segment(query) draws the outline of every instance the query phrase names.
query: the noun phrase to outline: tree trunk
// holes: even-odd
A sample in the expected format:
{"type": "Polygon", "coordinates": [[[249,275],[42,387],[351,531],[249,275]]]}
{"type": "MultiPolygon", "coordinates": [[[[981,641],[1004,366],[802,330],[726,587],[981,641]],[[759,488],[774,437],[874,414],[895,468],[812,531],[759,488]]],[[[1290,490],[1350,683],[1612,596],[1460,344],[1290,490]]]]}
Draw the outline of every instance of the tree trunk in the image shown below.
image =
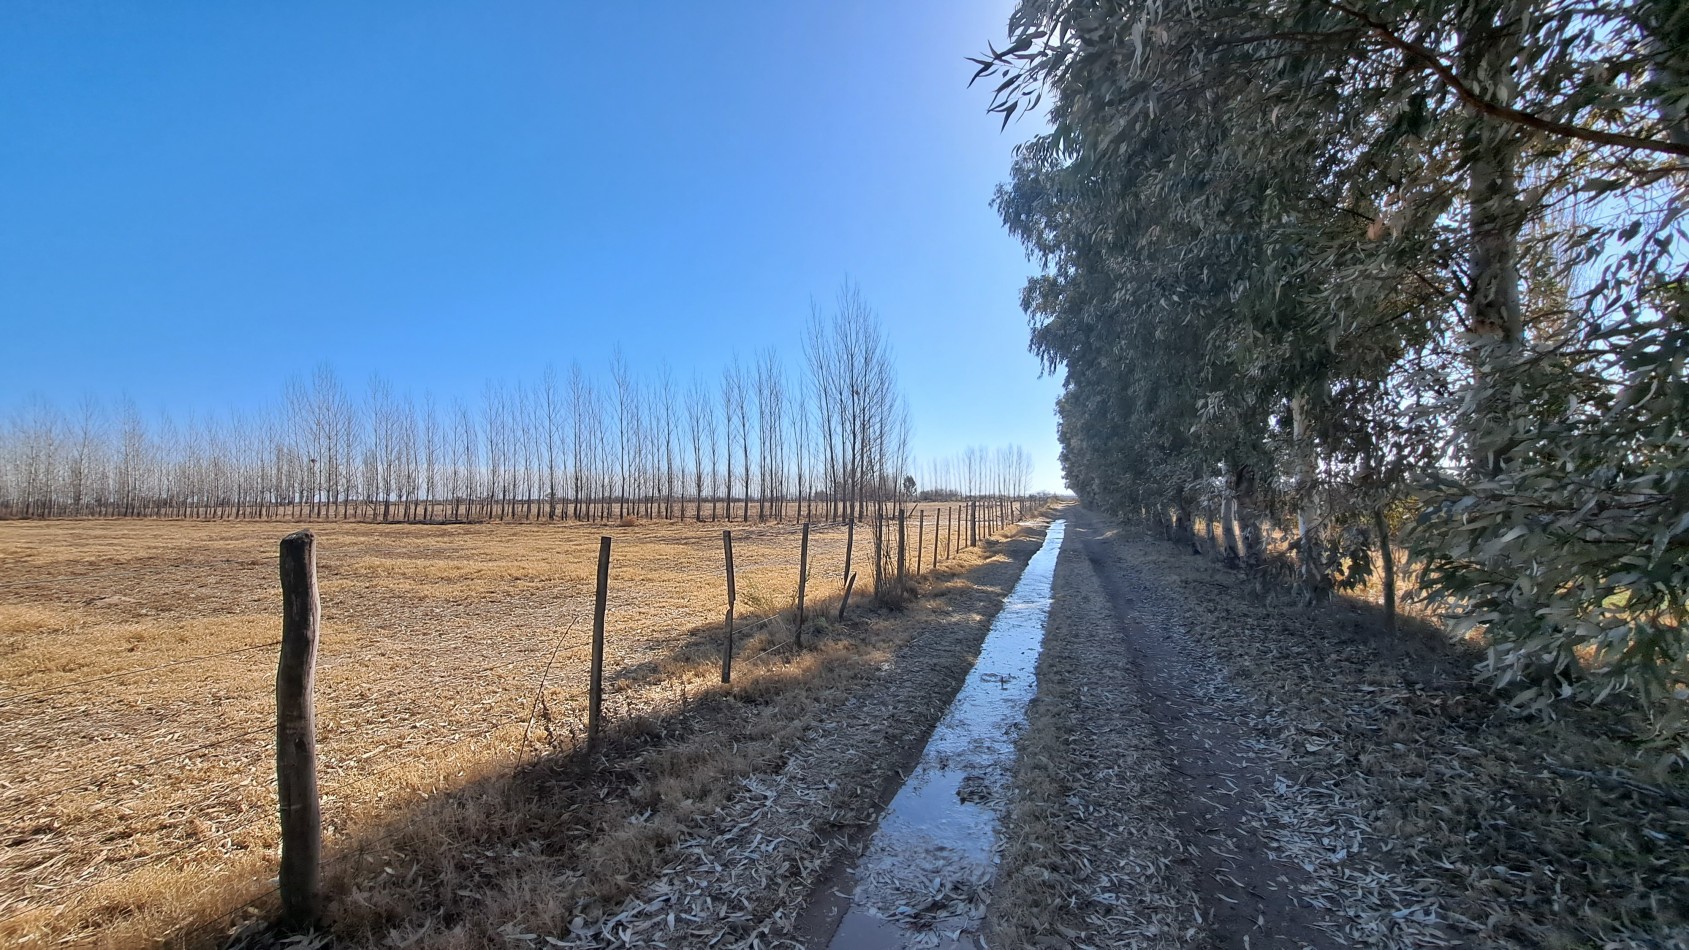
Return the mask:
{"type": "Polygon", "coordinates": [[[1383,508],[1376,508],[1374,512],[1374,525],[1378,540],[1378,549],[1381,561],[1381,571],[1384,605],[1384,621],[1386,631],[1393,636],[1397,631],[1395,567],[1387,523],[1383,508]]]}
{"type": "Polygon", "coordinates": [[[1241,554],[1236,527],[1236,499],[1228,476],[1226,490],[1221,502],[1220,514],[1224,564],[1229,568],[1237,568],[1241,562],[1241,554]]]}
{"type": "Polygon", "coordinates": [[[1322,599],[1331,586],[1323,565],[1323,555],[1317,534],[1319,517],[1315,497],[1317,482],[1317,449],[1310,430],[1305,395],[1297,395],[1291,401],[1293,438],[1296,456],[1298,559],[1302,585],[1307,596],[1313,600],[1322,599]]]}
{"type": "Polygon", "coordinates": [[[1241,466],[1233,478],[1233,508],[1237,519],[1240,544],[1241,566],[1249,574],[1257,573],[1265,560],[1265,537],[1262,530],[1260,513],[1255,506],[1255,477],[1253,469],[1247,466],[1241,466]]]}
{"type": "MultiPolygon", "coordinates": [[[[1469,460],[1475,473],[1493,474],[1499,470],[1509,449],[1507,385],[1493,378],[1516,360],[1523,339],[1518,240],[1525,216],[1516,177],[1522,139],[1513,125],[1482,116],[1473,116],[1465,147],[1468,169],[1469,231],[1469,294],[1466,309],[1471,343],[1469,354],[1476,391],[1468,427],[1469,460]]],[[[1473,4],[1461,55],[1469,84],[1492,101],[1510,106],[1518,96],[1514,68],[1520,55],[1518,2],[1488,2],[1473,4]]]]}

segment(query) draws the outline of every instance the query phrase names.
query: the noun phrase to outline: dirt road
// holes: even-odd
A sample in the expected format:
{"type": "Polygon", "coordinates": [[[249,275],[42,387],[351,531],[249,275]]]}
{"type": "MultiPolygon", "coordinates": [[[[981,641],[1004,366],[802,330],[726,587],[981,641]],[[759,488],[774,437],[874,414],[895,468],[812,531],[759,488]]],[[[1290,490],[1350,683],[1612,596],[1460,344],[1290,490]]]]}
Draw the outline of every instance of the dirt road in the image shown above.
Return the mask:
{"type": "Polygon", "coordinates": [[[1686,946],[1689,870],[1682,847],[1689,824],[1681,776],[1653,785],[1614,778],[1642,760],[1600,720],[1543,722],[1510,715],[1495,696],[1471,682],[1471,656],[1437,642],[1434,633],[1384,639],[1367,607],[1341,603],[1308,609],[1264,598],[1231,571],[1082,509],[1071,508],[1034,700],[1020,752],[988,923],[994,947],[1165,947],[1686,946]]]}
{"type": "MultiPolygon", "coordinates": [[[[1425,630],[1386,638],[1366,605],[1294,606],[1207,559],[1071,506],[1055,565],[1033,699],[1006,780],[957,785],[1002,810],[994,877],[973,890],[940,894],[939,909],[982,910],[992,948],[1552,947],[1689,948],[1689,786],[1682,774],[1650,775],[1623,710],[1585,711],[1551,722],[1512,715],[1495,694],[1472,681],[1472,657],[1425,630]]],[[[1036,520],[970,550],[920,579],[921,596],[900,609],[857,606],[844,624],[816,621],[805,644],[737,664],[731,689],[702,679],[672,707],[640,717],[591,763],[564,749],[515,772],[460,777],[396,808],[388,832],[345,841],[331,867],[329,922],[339,947],[827,947],[850,891],[843,877],[979,656],[987,631],[1045,534],[1036,520]]],[[[209,942],[234,929],[238,946],[273,946],[259,909],[250,920],[195,931],[209,942]]],[[[163,910],[174,893],[157,888],[136,902],[163,910]]],[[[690,670],[686,645],[664,662],[690,670]]],[[[938,946],[937,926],[919,935],[938,946]]]]}

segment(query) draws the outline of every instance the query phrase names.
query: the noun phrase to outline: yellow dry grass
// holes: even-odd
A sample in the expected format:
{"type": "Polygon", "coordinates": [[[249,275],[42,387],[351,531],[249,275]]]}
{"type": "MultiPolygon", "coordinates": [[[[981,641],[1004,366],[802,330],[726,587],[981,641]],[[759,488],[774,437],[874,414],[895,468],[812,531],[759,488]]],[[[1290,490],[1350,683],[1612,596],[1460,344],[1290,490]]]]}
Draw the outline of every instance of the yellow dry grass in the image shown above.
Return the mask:
{"type": "MultiPolygon", "coordinates": [[[[275,642],[279,634],[276,542],[297,526],[282,523],[80,521],[0,523],[0,712],[8,726],[0,754],[0,943],[134,945],[215,929],[218,918],[272,888],[277,837],[272,749],[275,642]]],[[[653,523],[626,528],[591,525],[317,525],[323,622],[317,681],[320,769],[328,852],[396,832],[384,823],[443,788],[470,789],[545,751],[569,748],[582,729],[593,579],[599,534],[614,537],[608,629],[606,716],[632,729],[666,704],[682,704],[715,688],[725,595],[720,530],[733,527],[741,624],[790,605],[797,585],[797,526],[653,523]],[[545,703],[533,703],[543,674],[545,703]]],[[[755,654],[785,642],[789,628],[772,623],[745,639],[734,687],[751,695],[814,676],[839,650],[871,665],[885,648],[826,645],[786,666],[756,663],[755,654]]],[[[809,599],[832,607],[842,585],[845,528],[817,525],[812,535],[809,599]]],[[[858,530],[858,596],[868,594],[867,532],[858,530]]],[[[692,777],[670,777],[679,802],[710,772],[694,768],[692,777]]]]}

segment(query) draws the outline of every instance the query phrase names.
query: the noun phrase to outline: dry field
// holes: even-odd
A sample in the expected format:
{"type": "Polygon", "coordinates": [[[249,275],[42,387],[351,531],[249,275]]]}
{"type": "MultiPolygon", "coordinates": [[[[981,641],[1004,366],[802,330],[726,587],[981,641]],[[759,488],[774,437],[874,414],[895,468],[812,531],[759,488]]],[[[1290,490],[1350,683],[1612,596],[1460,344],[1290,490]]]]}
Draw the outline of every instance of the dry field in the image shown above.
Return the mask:
{"type": "MultiPolygon", "coordinates": [[[[291,523],[73,521],[0,523],[0,712],[7,729],[0,756],[0,941],[11,945],[151,943],[253,913],[241,905],[272,890],[277,835],[273,767],[273,688],[279,621],[275,550],[291,523]]],[[[323,621],[317,681],[320,769],[328,860],[345,860],[377,834],[395,834],[390,817],[426,794],[510,772],[514,763],[571,748],[582,733],[593,577],[599,535],[614,537],[607,630],[606,718],[624,727],[714,689],[725,597],[719,524],[663,523],[622,528],[597,525],[321,525],[316,528],[323,621]]],[[[796,525],[732,526],[742,626],[790,606],[796,589],[799,537],[796,525]]],[[[817,525],[812,535],[809,602],[836,605],[844,559],[845,527],[817,525]]],[[[779,621],[744,637],[739,661],[748,678],[779,657],[790,631],[779,621]]],[[[866,531],[857,532],[858,595],[869,586],[866,531]]]]}

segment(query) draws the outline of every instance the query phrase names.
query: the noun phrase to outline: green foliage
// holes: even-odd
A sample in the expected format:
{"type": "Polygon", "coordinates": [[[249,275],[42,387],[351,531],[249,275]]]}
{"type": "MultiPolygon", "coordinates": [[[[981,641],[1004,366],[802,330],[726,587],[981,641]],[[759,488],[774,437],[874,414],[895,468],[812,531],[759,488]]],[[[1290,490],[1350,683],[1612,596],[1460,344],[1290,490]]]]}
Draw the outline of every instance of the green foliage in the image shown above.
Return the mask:
{"type": "Polygon", "coordinates": [[[1024,0],[1011,20],[1009,44],[975,60],[1004,122],[1046,102],[1050,129],[1023,146],[996,203],[1006,225],[1045,266],[1024,290],[1034,352],[1068,379],[1058,406],[1064,466],[1081,499],[1129,515],[1234,505],[1243,536],[1263,517],[1298,526],[1299,577],[1313,591],[1363,584],[1371,569],[1376,512],[1400,525],[1406,504],[1420,512],[1411,535],[1429,587],[1459,627],[1481,626],[1493,647],[1488,670],[1525,705],[1626,694],[1654,710],[1662,739],[1683,727],[1685,600],[1683,454],[1683,211],[1689,175],[1689,12],[1670,2],[1522,3],[1511,0],[1288,0],[1267,4],[1141,0],[1024,0]]]}
{"type": "Polygon", "coordinates": [[[1446,602],[1456,631],[1481,627],[1490,646],[1486,669],[1500,684],[1517,688],[1515,703],[1542,710],[1555,700],[1577,697],[1597,702],[1618,691],[1635,696],[1654,712],[1657,735],[1680,761],[1689,761],[1684,701],[1689,699],[1689,638],[1684,627],[1689,601],[1689,380],[1689,330],[1680,319],[1660,318],[1602,331],[1602,336],[1625,339],[1613,365],[1578,372],[1556,363],[1528,364],[1513,374],[1521,390],[1536,380],[1542,392],[1572,392],[1565,408],[1539,424],[1514,431],[1516,444],[1498,474],[1474,483],[1440,477],[1426,485],[1426,507],[1414,534],[1429,588],[1446,602]]]}

